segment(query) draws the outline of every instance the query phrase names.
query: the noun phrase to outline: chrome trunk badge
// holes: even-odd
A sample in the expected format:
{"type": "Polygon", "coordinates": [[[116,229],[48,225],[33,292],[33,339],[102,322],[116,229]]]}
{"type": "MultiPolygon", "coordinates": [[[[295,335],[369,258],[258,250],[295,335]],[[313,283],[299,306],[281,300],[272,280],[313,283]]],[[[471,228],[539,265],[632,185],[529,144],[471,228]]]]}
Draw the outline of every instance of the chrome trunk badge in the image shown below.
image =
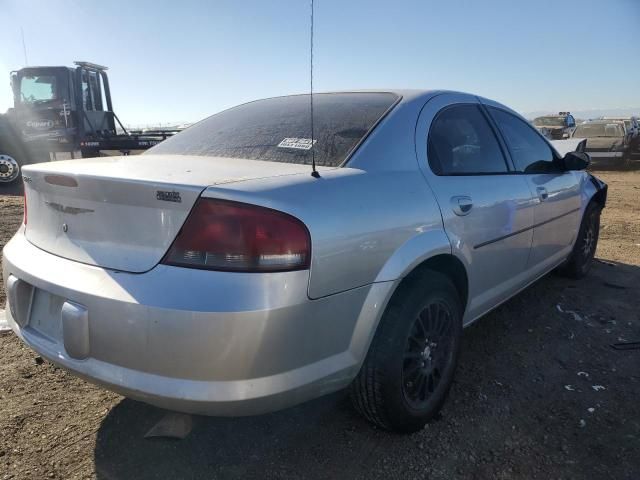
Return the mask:
{"type": "Polygon", "coordinates": [[[95,211],[93,209],[81,208],[69,206],[65,206],[58,203],[48,201],[44,203],[49,207],[59,212],[73,215],[85,213],[91,213],[95,211]]]}

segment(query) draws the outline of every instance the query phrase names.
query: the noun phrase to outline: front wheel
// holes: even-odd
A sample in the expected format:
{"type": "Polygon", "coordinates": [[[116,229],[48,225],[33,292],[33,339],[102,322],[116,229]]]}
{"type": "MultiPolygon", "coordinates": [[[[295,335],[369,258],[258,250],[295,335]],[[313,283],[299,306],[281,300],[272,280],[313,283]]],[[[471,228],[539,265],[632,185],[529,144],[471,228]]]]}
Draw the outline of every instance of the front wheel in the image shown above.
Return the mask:
{"type": "Polygon", "coordinates": [[[0,151],[0,185],[7,185],[17,183],[21,177],[20,175],[21,169],[21,165],[15,155],[0,151]]]}
{"type": "Polygon", "coordinates": [[[571,254],[564,265],[560,268],[560,272],[566,276],[577,279],[585,276],[591,268],[596,251],[599,235],[601,209],[599,205],[592,201],[586,208],[574,247],[571,254]]]}
{"type": "Polygon", "coordinates": [[[385,429],[401,432],[412,432],[420,429],[437,414],[445,400],[453,379],[459,351],[462,329],[462,306],[457,291],[449,279],[438,272],[427,270],[418,275],[408,277],[393,296],[383,315],[361,370],[351,386],[351,398],[356,409],[371,422],[385,429]]]}

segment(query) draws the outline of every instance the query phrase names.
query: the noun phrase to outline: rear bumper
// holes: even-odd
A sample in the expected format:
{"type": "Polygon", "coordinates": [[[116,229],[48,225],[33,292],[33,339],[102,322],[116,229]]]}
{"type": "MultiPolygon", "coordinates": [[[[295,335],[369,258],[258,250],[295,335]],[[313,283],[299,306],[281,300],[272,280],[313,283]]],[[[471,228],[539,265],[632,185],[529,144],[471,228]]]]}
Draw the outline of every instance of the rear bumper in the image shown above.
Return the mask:
{"type": "Polygon", "coordinates": [[[134,274],[112,271],[67,260],[45,252],[32,245],[19,232],[4,248],[3,272],[7,290],[7,318],[14,332],[28,345],[49,360],[90,381],[127,396],[165,408],[194,413],[235,416],[261,413],[280,409],[345,387],[357,373],[384,304],[393,287],[392,281],[370,285],[316,300],[307,298],[308,271],[267,274],[235,274],[178,268],[160,265],[146,273],[134,274]]]}

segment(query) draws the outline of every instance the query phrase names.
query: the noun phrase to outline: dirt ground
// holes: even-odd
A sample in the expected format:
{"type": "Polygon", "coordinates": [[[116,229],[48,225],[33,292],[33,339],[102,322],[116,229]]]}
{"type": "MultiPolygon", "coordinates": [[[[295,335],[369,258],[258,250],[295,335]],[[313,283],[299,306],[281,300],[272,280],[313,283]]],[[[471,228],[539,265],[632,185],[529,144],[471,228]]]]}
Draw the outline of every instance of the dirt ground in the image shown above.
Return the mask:
{"type": "MultiPolygon", "coordinates": [[[[461,360],[452,391],[439,419],[411,437],[391,434],[373,428],[353,412],[344,393],[335,394],[289,410],[258,417],[235,419],[194,417],[192,433],[185,440],[143,439],[144,434],[164,415],[163,411],[99,389],[41,360],[12,334],[0,335],[0,479],[81,478],[117,479],[178,478],[284,478],[581,479],[640,479],[640,350],[614,350],[610,344],[640,339],[640,172],[599,172],[599,176],[610,184],[609,204],[604,213],[596,266],[585,280],[571,281],[551,274],[466,330],[461,360]]],[[[22,197],[0,196],[0,246],[4,245],[22,221],[22,197]]],[[[4,292],[0,291],[0,305],[4,303],[4,292]]]]}

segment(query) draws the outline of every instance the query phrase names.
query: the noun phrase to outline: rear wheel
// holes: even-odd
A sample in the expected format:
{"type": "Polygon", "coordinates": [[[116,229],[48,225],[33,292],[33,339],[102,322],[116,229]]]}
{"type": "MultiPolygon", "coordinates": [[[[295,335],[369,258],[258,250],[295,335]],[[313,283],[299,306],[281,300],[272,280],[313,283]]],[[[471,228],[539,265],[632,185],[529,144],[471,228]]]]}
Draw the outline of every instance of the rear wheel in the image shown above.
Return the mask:
{"type": "Polygon", "coordinates": [[[447,277],[437,272],[428,270],[412,278],[408,278],[391,300],[382,318],[362,368],[351,387],[351,398],[356,409],[371,422],[385,429],[401,432],[411,432],[419,430],[439,411],[445,400],[453,379],[459,351],[462,328],[462,306],[456,289],[447,277]]]}
{"type": "Polygon", "coordinates": [[[0,151],[0,185],[7,185],[17,183],[20,179],[21,165],[15,155],[6,151],[0,151]]]}
{"type": "Polygon", "coordinates": [[[571,278],[582,278],[587,274],[593,262],[599,236],[601,207],[593,201],[586,208],[583,218],[573,250],[566,263],[560,269],[560,273],[571,278]]]}

